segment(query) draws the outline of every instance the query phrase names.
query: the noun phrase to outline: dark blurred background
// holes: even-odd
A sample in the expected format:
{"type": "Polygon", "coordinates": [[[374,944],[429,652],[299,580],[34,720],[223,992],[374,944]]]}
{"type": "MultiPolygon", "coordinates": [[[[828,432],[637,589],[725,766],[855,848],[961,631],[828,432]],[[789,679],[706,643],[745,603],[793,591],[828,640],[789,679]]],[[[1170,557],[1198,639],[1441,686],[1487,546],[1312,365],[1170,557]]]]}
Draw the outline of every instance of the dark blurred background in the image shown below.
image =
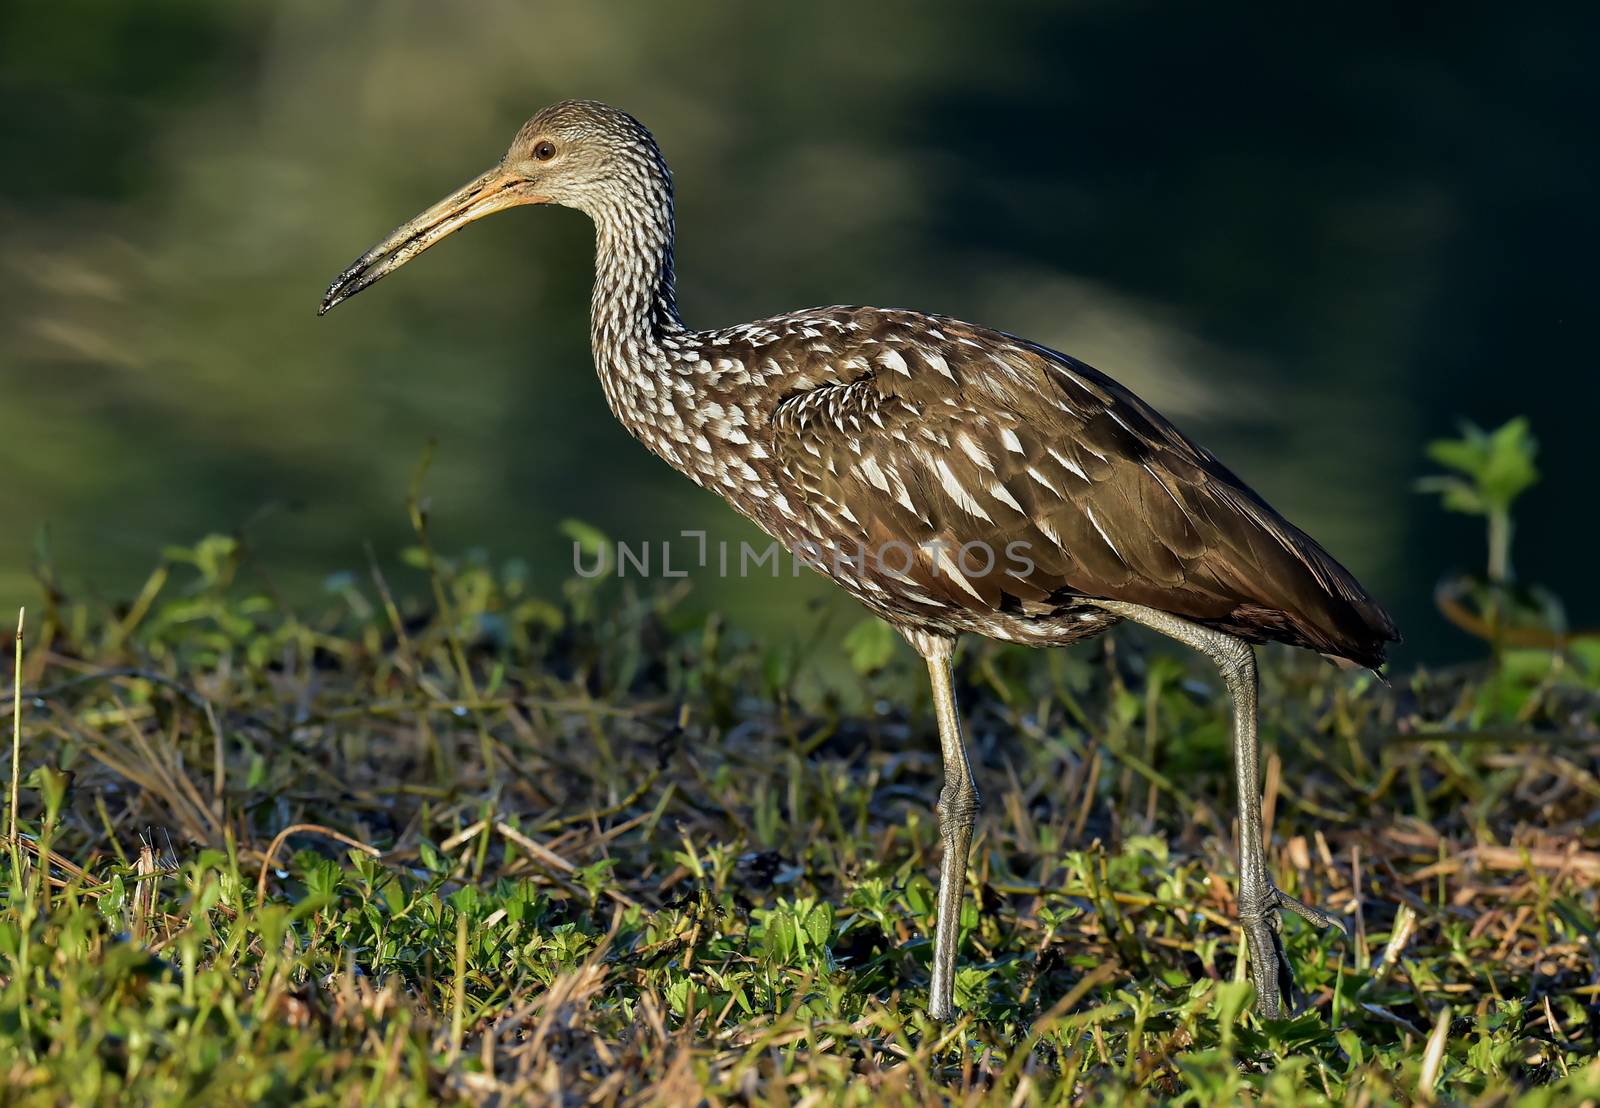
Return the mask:
{"type": "MultiPolygon", "coordinates": [[[[577,212],[525,209],[475,226],[325,320],[314,309],[330,277],[382,234],[497,159],[522,119],[549,100],[582,95],[626,106],[657,133],[678,179],[680,300],[690,324],[717,325],[827,302],[912,306],[981,321],[1071,352],[1121,378],[1204,442],[1390,602],[1409,638],[1401,661],[1481,654],[1432,611],[1431,586],[1447,570],[1482,566],[1481,525],[1412,492],[1425,444],[1465,416],[1490,425],[1526,413],[1542,443],[1543,482],[1518,507],[1517,570],[1561,594],[1576,625],[1600,622],[1591,519],[1596,358],[1589,341],[1596,268],[1594,6],[1408,6],[1337,20],[1285,15],[1281,7],[1111,3],[940,5],[270,3],[10,3],[0,18],[0,608],[31,599],[34,547],[43,528],[68,586],[114,598],[138,586],[167,544],[240,528],[281,590],[310,600],[327,574],[364,567],[363,541],[391,560],[409,541],[404,491],[428,437],[440,440],[429,488],[438,547],[522,557],[551,592],[573,563],[557,521],[576,516],[623,540],[661,539],[690,526],[735,539],[754,532],[628,439],[607,413],[586,349],[592,230],[577,212]]],[[[696,580],[693,601],[778,633],[808,624],[833,587],[811,576],[785,582],[696,580]]]]}

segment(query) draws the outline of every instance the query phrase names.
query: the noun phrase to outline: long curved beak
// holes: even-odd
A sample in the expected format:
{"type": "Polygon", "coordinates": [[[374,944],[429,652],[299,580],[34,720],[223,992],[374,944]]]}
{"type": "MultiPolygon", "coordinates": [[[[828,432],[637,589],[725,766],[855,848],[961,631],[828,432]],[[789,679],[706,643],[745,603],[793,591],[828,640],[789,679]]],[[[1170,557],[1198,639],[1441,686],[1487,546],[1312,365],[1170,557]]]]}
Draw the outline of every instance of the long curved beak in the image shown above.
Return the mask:
{"type": "Polygon", "coordinates": [[[549,202],[546,197],[530,194],[525,182],[498,165],[398,228],[352,263],[332,283],[324,295],[318,314],[322,315],[338,304],[375,283],[466,224],[509,207],[549,202]]]}

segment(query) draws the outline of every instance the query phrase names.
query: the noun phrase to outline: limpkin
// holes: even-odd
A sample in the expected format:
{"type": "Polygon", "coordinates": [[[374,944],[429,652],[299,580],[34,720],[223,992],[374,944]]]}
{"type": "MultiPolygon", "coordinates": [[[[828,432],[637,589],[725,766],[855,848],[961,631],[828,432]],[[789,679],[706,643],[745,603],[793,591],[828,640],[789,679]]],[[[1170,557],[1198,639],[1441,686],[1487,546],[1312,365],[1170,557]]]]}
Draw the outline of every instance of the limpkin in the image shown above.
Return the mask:
{"type": "Polygon", "coordinates": [[[1391,619],[1350,573],[1217,460],[1122,385],[1073,357],[999,331],[915,311],[843,306],[810,309],[738,326],[696,332],[683,323],[674,297],[674,186],[652,133],[629,114],[598,102],[572,100],[543,109],[522,127],[499,164],[402,226],[350,265],[326,291],[321,313],[361,291],[471,221],[518,204],[559,204],[586,212],[596,225],[597,256],[591,313],[592,349],[602,388],[614,416],[649,449],[828,574],[907,639],[929,669],[944,770],[937,811],[943,845],[928,1010],[937,1019],[951,1018],[961,899],[979,796],[957,718],[952,661],[957,637],[966,632],[1033,646],[1067,645],[1123,620],[1145,625],[1205,654],[1219,667],[1233,707],[1232,745],[1238,804],[1239,913],[1260,1014],[1277,1018],[1292,1001],[1293,980],[1281,938],[1281,908],[1326,927],[1334,920],[1277,889],[1267,871],[1257,772],[1255,643],[1273,640],[1318,651],[1333,660],[1376,668],[1397,634],[1391,619]]]}

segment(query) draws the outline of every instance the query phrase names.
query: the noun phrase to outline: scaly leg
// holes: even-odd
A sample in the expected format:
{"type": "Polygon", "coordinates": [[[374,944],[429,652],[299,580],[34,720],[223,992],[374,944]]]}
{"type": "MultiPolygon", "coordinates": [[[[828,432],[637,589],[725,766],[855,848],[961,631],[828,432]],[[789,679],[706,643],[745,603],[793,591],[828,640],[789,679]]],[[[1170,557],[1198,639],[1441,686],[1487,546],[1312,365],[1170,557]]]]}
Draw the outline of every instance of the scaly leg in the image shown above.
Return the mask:
{"type": "Polygon", "coordinates": [[[935,1020],[950,1020],[954,1015],[953,992],[962,903],[972,834],[980,799],[962,737],[954,693],[952,659],[955,640],[910,634],[906,635],[927,661],[938,725],[945,780],[939,796],[938,817],[943,848],[937,904],[937,917],[930,989],[929,1013],[935,1020]]]}
{"type": "Polygon", "coordinates": [[[1239,849],[1239,916],[1249,949],[1249,965],[1257,996],[1257,1009],[1264,1018],[1281,1018],[1293,1001],[1293,976],[1281,938],[1280,908],[1290,910],[1316,925],[1345,931],[1334,918],[1278,890],[1270,879],[1265,852],[1261,794],[1258,776],[1257,709],[1257,675],[1253,648],[1243,640],[1160,611],[1119,601],[1095,600],[1095,604],[1118,615],[1151,628],[1204,653],[1218,666],[1233,703],[1233,754],[1238,807],[1239,849]]]}

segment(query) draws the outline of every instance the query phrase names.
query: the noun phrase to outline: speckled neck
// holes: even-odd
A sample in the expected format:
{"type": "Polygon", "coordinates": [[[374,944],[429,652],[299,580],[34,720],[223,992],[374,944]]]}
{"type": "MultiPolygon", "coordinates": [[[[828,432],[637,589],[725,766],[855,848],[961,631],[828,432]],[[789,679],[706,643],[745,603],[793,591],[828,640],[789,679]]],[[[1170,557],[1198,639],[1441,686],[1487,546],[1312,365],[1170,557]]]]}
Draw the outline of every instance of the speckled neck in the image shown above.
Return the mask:
{"type": "Polygon", "coordinates": [[[632,382],[642,375],[656,376],[665,366],[675,339],[688,333],[676,306],[674,287],[674,225],[672,187],[664,165],[645,165],[590,210],[597,229],[596,271],[591,307],[591,336],[596,366],[612,407],[620,417],[632,406],[624,402],[632,382]]]}

